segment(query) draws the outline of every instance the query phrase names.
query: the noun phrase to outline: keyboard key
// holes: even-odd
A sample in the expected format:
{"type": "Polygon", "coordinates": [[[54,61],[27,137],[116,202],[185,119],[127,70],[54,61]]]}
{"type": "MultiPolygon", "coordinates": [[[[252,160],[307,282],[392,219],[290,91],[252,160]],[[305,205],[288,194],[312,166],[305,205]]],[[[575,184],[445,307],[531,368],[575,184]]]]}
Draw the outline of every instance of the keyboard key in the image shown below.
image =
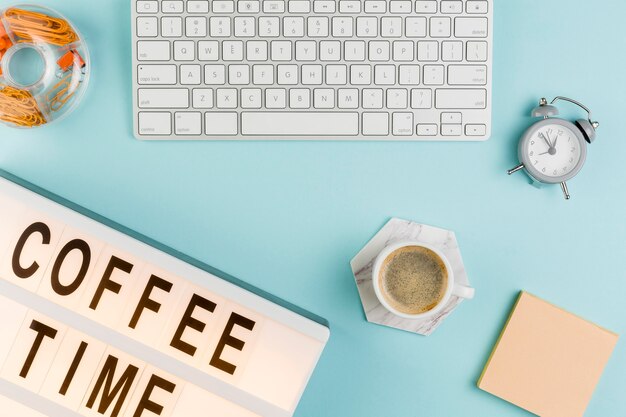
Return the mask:
{"type": "Polygon", "coordinates": [[[341,49],[342,47],[340,41],[321,41],[320,44],[320,61],[339,61],[341,57],[341,49]]]}
{"type": "Polygon", "coordinates": [[[137,13],[158,13],[159,8],[158,1],[154,0],[149,0],[151,1],[137,1],[136,8],[137,13]]]}
{"type": "Polygon", "coordinates": [[[138,83],[141,85],[175,85],[177,82],[177,65],[138,65],[138,83]]]}
{"type": "Polygon", "coordinates": [[[359,17],[356,19],[357,25],[357,37],[362,38],[374,38],[378,36],[378,19],[375,17],[359,17]]]}
{"type": "Polygon", "coordinates": [[[407,14],[411,13],[412,9],[412,1],[405,0],[401,1],[395,0],[393,0],[389,2],[389,10],[391,13],[398,14],[407,14]]]}
{"type": "Polygon", "coordinates": [[[274,136],[355,136],[359,134],[359,114],[355,112],[308,112],[304,113],[294,112],[242,112],[242,135],[274,136]]]}
{"type": "Polygon", "coordinates": [[[282,109],[286,108],[286,89],[266,89],[266,107],[269,109],[282,109]]]}
{"type": "Polygon", "coordinates": [[[222,136],[237,135],[238,131],[238,117],[237,113],[231,112],[207,112],[205,115],[205,134],[211,136],[222,136]]]}
{"type": "Polygon", "coordinates": [[[170,41],[137,41],[137,52],[139,61],[169,61],[171,56],[170,49],[171,51],[170,41]]]}
{"type": "Polygon", "coordinates": [[[208,85],[221,85],[225,84],[226,80],[225,71],[225,65],[205,65],[205,79],[204,83],[208,85]]]}
{"type": "Polygon", "coordinates": [[[441,1],[440,7],[441,13],[446,14],[459,14],[463,12],[463,2],[458,0],[453,1],[447,0],[443,0],[445,1],[441,1]]]}
{"type": "Polygon", "coordinates": [[[365,13],[380,14],[382,14],[386,12],[386,8],[387,2],[385,1],[379,1],[367,0],[364,7],[365,13]]]}
{"type": "Polygon", "coordinates": [[[250,67],[247,65],[230,65],[229,68],[229,80],[228,80],[231,85],[246,85],[250,83],[250,67]]]}
{"type": "Polygon", "coordinates": [[[467,61],[474,62],[483,62],[487,61],[488,57],[488,46],[487,42],[481,41],[467,41],[467,49],[466,56],[467,61]]]}
{"type": "Polygon", "coordinates": [[[306,109],[310,108],[310,101],[311,103],[310,94],[310,89],[290,89],[289,107],[293,109],[306,109]]]}
{"type": "Polygon", "coordinates": [[[199,88],[193,90],[192,106],[197,109],[208,109],[213,108],[213,89],[205,89],[199,88]]]}
{"type": "Polygon", "coordinates": [[[171,114],[168,112],[139,112],[138,117],[138,130],[141,135],[161,135],[168,136],[172,134],[172,129],[171,114]]]}
{"type": "Polygon", "coordinates": [[[426,37],[427,33],[427,17],[407,17],[405,20],[405,35],[410,38],[421,38],[426,37]]]}
{"type": "Polygon", "coordinates": [[[190,13],[208,13],[209,11],[209,4],[208,0],[188,0],[187,3],[187,11],[190,13]]]}
{"type": "Polygon", "coordinates": [[[303,37],[305,32],[304,17],[284,17],[283,20],[283,36],[288,38],[295,37],[303,37]]]}
{"type": "Polygon", "coordinates": [[[443,85],[445,80],[445,67],[442,65],[424,65],[423,68],[423,77],[422,77],[424,85],[443,85]]]}
{"type": "Polygon", "coordinates": [[[455,36],[458,38],[483,38],[487,37],[488,33],[488,22],[487,18],[473,17],[459,17],[455,19],[455,36]]]}
{"type": "Polygon", "coordinates": [[[399,85],[419,85],[420,81],[420,65],[399,65],[399,85]]]}
{"type": "MultiPolygon", "coordinates": [[[[326,85],[347,85],[347,65],[326,65],[326,85]]],[[[305,74],[305,72],[302,73],[305,74]]],[[[320,79],[321,82],[321,76],[320,79]]]]}
{"type": "Polygon", "coordinates": [[[284,13],[285,11],[285,5],[284,1],[276,1],[264,0],[263,3],[263,9],[264,13],[284,13]]]}
{"type": "Polygon", "coordinates": [[[403,112],[394,112],[392,119],[392,134],[395,136],[412,136],[414,131],[414,125],[413,120],[414,116],[413,113],[403,112]]]}
{"type": "Polygon", "coordinates": [[[213,3],[213,13],[233,13],[234,11],[234,1],[230,0],[215,0],[211,3],[213,3]]]}
{"type": "Polygon", "coordinates": [[[176,112],[174,116],[175,131],[177,135],[202,135],[202,114],[198,112],[176,112]]]}
{"type": "Polygon", "coordinates": [[[436,124],[418,124],[417,127],[417,135],[420,136],[436,136],[438,133],[438,125],[436,124]]]}
{"type": "Polygon", "coordinates": [[[222,46],[222,59],[225,61],[242,61],[244,56],[244,46],[243,41],[236,40],[234,41],[223,41],[222,46]]]}
{"type": "Polygon", "coordinates": [[[137,37],[154,37],[158,36],[158,19],[155,17],[137,17],[137,37]]]}
{"type": "Polygon", "coordinates": [[[309,17],[307,20],[307,35],[312,38],[323,37],[328,37],[329,33],[329,18],[325,16],[321,17],[309,17]]]}
{"type": "Polygon", "coordinates": [[[378,61],[388,61],[390,58],[390,46],[388,41],[369,41],[369,60],[377,62],[378,61]]]}
{"type": "Polygon", "coordinates": [[[365,53],[366,45],[364,41],[346,41],[344,44],[344,59],[347,61],[364,61],[366,56],[366,51],[365,53]]]}
{"type": "Polygon", "coordinates": [[[468,14],[484,14],[488,13],[488,2],[486,1],[482,1],[468,0],[466,3],[466,10],[468,14]]]}
{"type": "Polygon", "coordinates": [[[319,109],[331,109],[335,107],[335,90],[328,88],[326,89],[314,89],[314,98],[313,102],[314,104],[314,108],[319,109]]]}
{"type": "Polygon", "coordinates": [[[411,89],[411,108],[416,109],[428,109],[432,108],[432,89],[411,89]]]}
{"type": "Polygon", "coordinates": [[[381,20],[381,36],[391,38],[397,38],[401,37],[403,33],[402,28],[402,17],[383,17],[381,20]]]}
{"type": "Polygon", "coordinates": [[[143,88],[138,89],[138,102],[139,108],[189,108],[189,90],[185,89],[175,89],[151,88],[149,89],[143,88]]]}
{"type": "Polygon", "coordinates": [[[290,13],[310,13],[311,6],[310,1],[306,0],[307,1],[297,0],[289,0],[288,5],[289,14],[290,13]]]}
{"type": "Polygon", "coordinates": [[[191,38],[198,37],[206,37],[207,33],[207,18],[203,16],[196,16],[192,17],[186,17],[186,36],[191,38]]]}
{"type": "Polygon", "coordinates": [[[430,19],[430,36],[433,38],[446,38],[451,36],[451,19],[448,17],[434,17],[430,19]]]}
{"type": "Polygon", "coordinates": [[[280,85],[296,85],[300,82],[298,81],[299,67],[296,65],[278,65],[277,70],[277,83],[280,85]]]}
{"type": "Polygon", "coordinates": [[[463,57],[463,41],[443,41],[442,44],[442,60],[448,62],[458,62],[462,61],[463,57]]]}
{"type": "Polygon", "coordinates": [[[317,13],[335,13],[336,9],[336,4],[334,0],[330,1],[316,0],[314,2],[314,12],[317,13]]]}
{"type": "Polygon", "coordinates": [[[383,109],[383,102],[384,98],[382,89],[362,89],[362,107],[365,109],[383,109]]]}
{"type": "Polygon", "coordinates": [[[192,41],[174,41],[174,61],[195,61],[195,43],[192,41]]]}
{"type": "Polygon", "coordinates": [[[461,136],[463,131],[463,126],[460,124],[442,124],[441,127],[441,135],[444,136],[461,136]]]}
{"type": "Polygon", "coordinates": [[[450,65],[448,68],[448,85],[487,85],[487,67],[483,65],[450,65]]]}
{"type": "Polygon", "coordinates": [[[350,79],[351,84],[356,85],[371,85],[371,65],[351,65],[350,70],[351,74],[350,79]]]}
{"type": "Polygon", "coordinates": [[[246,59],[249,61],[266,61],[268,58],[267,41],[248,41],[246,44],[246,59]]]}
{"type": "Polygon", "coordinates": [[[465,134],[468,136],[485,136],[487,133],[487,129],[486,125],[482,124],[467,124],[465,127],[465,134]]]}
{"type": "Polygon", "coordinates": [[[161,35],[166,38],[173,37],[182,37],[183,31],[183,22],[181,17],[163,17],[161,20],[161,35]]]}
{"type": "Polygon", "coordinates": [[[441,123],[444,124],[462,124],[462,113],[458,112],[443,112],[441,115],[441,123]]]}
{"type": "Polygon", "coordinates": [[[332,36],[335,37],[340,38],[353,37],[353,17],[342,17],[336,16],[332,18],[332,36]]]}
{"type": "Polygon", "coordinates": [[[389,114],[385,112],[380,112],[374,113],[364,112],[362,115],[362,134],[368,136],[385,136],[389,135],[389,114]]]}
{"type": "Polygon", "coordinates": [[[210,33],[211,37],[215,37],[219,38],[226,37],[231,37],[231,21],[229,17],[216,17],[214,16],[210,18],[209,24],[210,28],[210,33]]]}
{"type": "Polygon", "coordinates": [[[338,90],[337,98],[338,102],[338,109],[358,109],[359,105],[359,89],[342,89],[344,88],[338,90]]]}
{"type": "Polygon", "coordinates": [[[234,109],[238,107],[238,90],[233,88],[221,88],[216,90],[216,107],[223,109],[234,109]]]}
{"type": "Polygon", "coordinates": [[[437,89],[435,97],[435,106],[439,109],[482,109],[486,108],[487,92],[485,89],[437,89]]]}
{"type": "Polygon", "coordinates": [[[216,41],[199,41],[198,44],[198,59],[201,61],[217,61],[219,56],[219,43],[216,41]]]}
{"type": "Polygon", "coordinates": [[[271,59],[274,61],[291,61],[292,57],[292,43],[289,41],[271,41],[271,59]]]}
{"type": "Polygon", "coordinates": [[[295,45],[295,55],[296,61],[315,61],[317,58],[317,43],[313,41],[297,41],[295,45]]]}
{"type": "Polygon", "coordinates": [[[245,109],[260,109],[262,106],[262,90],[255,88],[253,89],[247,88],[241,90],[241,107],[245,109]]]}
{"type": "Polygon", "coordinates": [[[361,11],[361,1],[347,0],[342,0],[340,1],[339,2],[339,9],[340,13],[355,14],[360,13],[361,11]]]}
{"type": "Polygon", "coordinates": [[[425,14],[435,14],[437,11],[437,1],[431,0],[420,0],[416,1],[416,13],[425,14]]]}
{"type": "Polygon", "coordinates": [[[259,37],[278,37],[280,34],[280,19],[277,17],[259,17],[259,37]]]}
{"type": "Polygon", "coordinates": [[[253,65],[253,84],[258,85],[270,85],[274,84],[274,71],[275,67],[272,65],[253,65]]]}
{"type": "Polygon", "coordinates": [[[182,13],[184,9],[184,4],[182,0],[163,0],[161,4],[161,8],[163,13],[182,13]]]}
{"type": "Polygon", "coordinates": [[[250,1],[248,0],[239,0],[238,3],[238,12],[243,14],[244,13],[258,13],[260,10],[260,2],[257,0],[250,1]]]}
{"type": "Polygon", "coordinates": [[[199,65],[180,65],[180,83],[183,85],[200,85],[202,82],[202,67],[199,65]]]}
{"type": "Polygon", "coordinates": [[[417,46],[418,56],[418,61],[423,61],[427,62],[434,61],[438,61],[439,57],[439,43],[436,41],[419,41],[417,46]]]}
{"type": "Polygon", "coordinates": [[[376,65],[374,71],[374,83],[377,85],[394,85],[396,82],[395,76],[396,74],[396,69],[395,65],[376,65]]]}
{"type": "Polygon", "coordinates": [[[408,93],[406,89],[387,89],[387,96],[386,107],[390,109],[407,109],[408,105],[408,93]]]}
{"type": "Polygon", "coordinates": [[[413,61],[415,53],[415,44],[410,41],[393,41],[393,60],[397,62],[408,61],[413,61]]]}

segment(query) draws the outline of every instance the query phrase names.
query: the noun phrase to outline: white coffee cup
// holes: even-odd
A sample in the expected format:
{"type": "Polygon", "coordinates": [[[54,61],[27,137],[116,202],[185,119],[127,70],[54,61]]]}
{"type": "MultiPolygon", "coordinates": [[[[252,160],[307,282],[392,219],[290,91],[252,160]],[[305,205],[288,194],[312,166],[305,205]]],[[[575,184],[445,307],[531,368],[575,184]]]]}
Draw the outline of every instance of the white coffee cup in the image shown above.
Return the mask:
{"type": "Polygon", "coordinates": [[[448,259],[440,250],[430,245],[409,241],[402,241],[390,245],[380,252],[374,263],[372,275],[373,286],[377,297],[381,304],[390,312],[400,317],[408,319],[422,319],[434,316],[441,312],[445,307],[453,295],[465,299],[470,299],[474,297],[475,289],[456,282],[452,268],[448,259]],[[382,283],[380,277],[381,269],[386,259],[396,251],[406,247],[421,247],[429,250],[439,257],[445,266],[447,274],[447,286],[444,295],[436,306],[430,310],[423,313],[415,314],[409,314],[399,311],[391,306],[383,294],[382,283]]]}

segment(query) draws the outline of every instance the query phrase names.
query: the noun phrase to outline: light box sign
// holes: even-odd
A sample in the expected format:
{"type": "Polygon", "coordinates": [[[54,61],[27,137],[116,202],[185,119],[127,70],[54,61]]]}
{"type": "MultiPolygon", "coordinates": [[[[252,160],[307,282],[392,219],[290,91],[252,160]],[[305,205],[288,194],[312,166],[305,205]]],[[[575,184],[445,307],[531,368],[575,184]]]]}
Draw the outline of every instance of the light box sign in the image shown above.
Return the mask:
{"type": "Polygon", "coordinates": [[[257,416],[284,417],[292,415],[328,339],[329,331],[323,320],[277,300],[181,255],[171,256],[167,247],[160,251],[153,242],[6,174],[0,176],[0,232],[0,410],[21,410],[11,414],[16,417],[102,417],[253,417],[257,416]]]}

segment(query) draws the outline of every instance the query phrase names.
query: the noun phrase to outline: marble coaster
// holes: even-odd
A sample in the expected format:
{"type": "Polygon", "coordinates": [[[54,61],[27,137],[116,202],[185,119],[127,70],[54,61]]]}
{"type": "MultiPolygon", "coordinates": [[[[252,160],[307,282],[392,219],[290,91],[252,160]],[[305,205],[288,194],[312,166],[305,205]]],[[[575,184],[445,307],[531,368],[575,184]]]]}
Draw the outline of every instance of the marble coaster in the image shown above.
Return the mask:
{"type": "Polygon", "coordinates": [[[441,313],[433,317],[421,320],[404,319],[396,316],[384,308],[378,300],[375,294],[372,282],[372,272],[373,264],[378,254],[387,246],[395,242],[408,240],[431,245],[441,250],[447,257],[452,267],[455,279],[458,283],[469,286],[470,285],[455,235],[452,231],[445,230],[400,219],[394,218],[387,223],[366,245],[351,261],[351,266],[367,320],[370,322],[427,336],[434,332],[443,321],[464,300],[458,297],[453,296],[441,313]]]}

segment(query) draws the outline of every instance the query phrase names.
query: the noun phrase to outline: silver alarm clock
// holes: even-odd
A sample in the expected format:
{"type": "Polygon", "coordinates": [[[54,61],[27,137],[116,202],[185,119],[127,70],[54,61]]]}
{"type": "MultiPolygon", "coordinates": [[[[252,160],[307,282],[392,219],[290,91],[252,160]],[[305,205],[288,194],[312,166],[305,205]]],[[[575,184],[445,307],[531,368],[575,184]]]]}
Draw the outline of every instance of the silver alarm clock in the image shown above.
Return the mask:
{"type": "Polygon", "coordinates": [[[516,167],[508,171],[509,175],[521,170],[525,170],[532,180],[540,184],[560,184],[566,199],[570,199],[567,182],[578,174],[586,161],[587,151],[587,145],[593,142],[596,137],[596,130],[599,126],[598,122],[592,120],[591,112],[587,107],[575,100],[564,97],[556,97],[550,104],[542,97],[539,106],[532,110],[532,117],[542,117],[542,120],[532,125],[524,134],[520,140],[518,150],[518,155],[521,163],[516,167]],[[571,122],[557,117],[560,113],[554,104],[558,101],[565,101],[576,105],[587,112],[588,118],[571,122]]]}

